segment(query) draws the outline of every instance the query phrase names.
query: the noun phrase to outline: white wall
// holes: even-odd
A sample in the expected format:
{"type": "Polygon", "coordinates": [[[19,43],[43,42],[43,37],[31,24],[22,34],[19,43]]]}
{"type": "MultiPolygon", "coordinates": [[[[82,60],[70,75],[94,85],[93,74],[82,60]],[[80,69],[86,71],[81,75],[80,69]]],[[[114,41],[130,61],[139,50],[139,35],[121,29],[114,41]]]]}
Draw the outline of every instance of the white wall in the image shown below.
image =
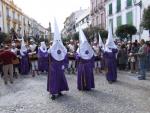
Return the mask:
{"type": "MultiPolygon", "coordinates": [[[[91,21],[89,21],[89,23],[87,24],[87,22],[84,22],[84,23],[80,24],[80,26],[82,29],[84,29],[89,27],[89,25],[91,25],[91,21]],[[88,25],[88,24],[90,24],[88,25]]],[[[79,31],[79,26],[76,27],[76,32],[78,32],[79,31]]]]}
{"type": "MultiPolygon", "coordinates": [[[[127,9],[126,6],[126,1],[128,0],[121,0],[121,12],[117,13],[116,14],[116,10],[117,0],[108,0],[110,1],[106,2],[106,7],[105,5],[106,13],[106,29],[108,29],[109,24],[109,20],[112,19],[113,19],[113,23],[114,35],[117,28],[117,17],[120,16],[122,17],[122,24],[126,24],[127,22],[126,18],[126,14],[131,11],[132,11],[133,15],[133,25],[136,27],[138,32],[140,32],[140,30],[139,25],[140,27],[140,21],[143,19],[140,19],[140,7],[138,6],[134,6],[134,5],[133,3],[132,7],[127,9]],[[110,16],[108,15],[109,11],[109,4],[112,3],[113,14],[110,16]]],[[[145,30],[143,30],[143,32],[141,36],[143,39],[148,40],[149,40],[149,32],[145,30]]],[[[141,15],[143,15],[143,9],[149,5],[150,5],[150,0],[142,0],[143,4],[142,13],[141,15]]],[[[133,40],[137,39],[141,39],[139,37],[139,34],[138,34],[134,36],[133,35],[133,40]]],[[[137,2],[139,1],[141,0],[137,0],[137,2]]]]}
{"type": "Polygon", "coordinates": [[[3,30],[3,24],[2,11],[2,1],[0,0],[0,25],[2,32],[3,30]]]}

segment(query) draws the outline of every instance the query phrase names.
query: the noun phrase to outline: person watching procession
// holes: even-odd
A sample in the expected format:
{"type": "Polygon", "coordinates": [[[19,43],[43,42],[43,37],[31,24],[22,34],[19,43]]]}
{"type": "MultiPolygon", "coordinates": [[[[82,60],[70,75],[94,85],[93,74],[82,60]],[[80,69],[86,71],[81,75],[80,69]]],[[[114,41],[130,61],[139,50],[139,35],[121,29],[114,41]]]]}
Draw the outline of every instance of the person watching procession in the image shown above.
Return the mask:
{"type": "Polygon", "coordinates": [[[75,48],[76,50],[74,42],[71,38],[70,43],[68,46],[69,51],[68,52],[69,64],[68,69],[68,73],[71,74],[75,74],[76,69],[75,68],[75,50],[76,52],[75,48]]]}
{"type": "Polygon", "coordinates": [[[94,40],[93,49],[95,53],[95,66],[94,64],[95,70],[96,75],[97,73],[101,73],[101,60],[100,49],[97,39],[94,40]]]}
{"type": "Polygon", "coordinates": [[[13,64],[12,60],[16,59],[16,55],[12,52],[11,51],[9,46],[7,45],[5,45],[4,50],[4,51],[0,53],[0,58],[2,62],[3,66],[4,79],[4,83],[7,85],[8,84],[8,80],[10,80],[10,83],[13,84],[13,64]]]}
{"type": "Polygon", "coordinates": [[[18,78],[19,74],[19,65],[20,61],[19,60],[20,56],[19,55],[19,51],[16,46],[15,42],[12,43],[11,52],[12,52],[18,57],[14,60],[13,61],[14,73],[14,77],[18,78]]]}
{"type": "Polygon", "coordinates": [[[139,70],[140,68],[138,79],[141,80],[145,80],[146,78],[146,65],[147,61],[146,54],[147,54],[146,47],[147,47],[144,40],[143,39],[140,41],[140,45],[141,45],[137,54],[136,55],[138,56],[139,62],[139,70]]]}
{"type": "Polygon", "coordinates": [[[32,38],[30,41],[29,50],[29,54],[28,52],[29,56],[29,59],[31,63],[32,77],[35,77],[37,71],[37,75],[39,75],[38,68],[38,55],[37,57],[38,50],[38,46],[36,45],[34,40],[32,38]]]}

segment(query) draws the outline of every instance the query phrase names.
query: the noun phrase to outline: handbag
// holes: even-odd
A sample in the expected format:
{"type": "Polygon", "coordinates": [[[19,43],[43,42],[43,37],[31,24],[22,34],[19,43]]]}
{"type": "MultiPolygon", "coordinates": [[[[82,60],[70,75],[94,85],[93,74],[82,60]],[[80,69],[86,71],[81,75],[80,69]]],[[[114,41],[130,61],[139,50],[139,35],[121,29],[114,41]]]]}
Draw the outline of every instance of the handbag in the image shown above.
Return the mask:
{"type": "Polygon", "coordinates": [[[12,60],[12,64],[19,64],[20,62],[18,58],[12,60]]]}

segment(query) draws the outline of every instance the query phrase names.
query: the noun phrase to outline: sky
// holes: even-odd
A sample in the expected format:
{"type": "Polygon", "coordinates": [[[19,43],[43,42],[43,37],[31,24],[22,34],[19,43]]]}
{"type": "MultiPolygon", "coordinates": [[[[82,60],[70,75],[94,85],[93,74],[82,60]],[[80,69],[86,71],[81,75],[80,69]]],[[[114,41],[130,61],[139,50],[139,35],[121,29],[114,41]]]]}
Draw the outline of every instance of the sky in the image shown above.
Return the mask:
{"type": "Polygon", "coordinates": [[[74,11],[79,10],[80,8],[84,9],[90,7],[90,0],[14,0],[14,3],[20,8],[21,8],[24,13],[30,17],[35,19],[36,20],[42,25],[47,28],[50,21],[51,22],[53,26],[53,22],[55,16],[56,19],[60,30],[64,29],[63,28],[63,24],[66,18],[67,17],[74,11]]]}

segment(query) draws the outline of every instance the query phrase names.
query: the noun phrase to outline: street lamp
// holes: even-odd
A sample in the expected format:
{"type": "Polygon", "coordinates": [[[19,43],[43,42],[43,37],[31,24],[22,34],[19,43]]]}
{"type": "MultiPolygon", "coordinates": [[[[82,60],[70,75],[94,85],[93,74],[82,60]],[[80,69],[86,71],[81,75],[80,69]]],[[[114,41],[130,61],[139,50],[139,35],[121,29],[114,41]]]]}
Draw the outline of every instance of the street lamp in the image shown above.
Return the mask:
{"type": "Polygon", "coordinates": [[[135,6],[140,6],[138,7],[142,8],[142,0],[140,0],[137,4],[136,1],[137,0],[133,0],[133,2],[135,6]]]}
{"type": "MultiPolygon", "coordinates": [[[[134,6],[139,6],[140,8],[140,22],[141,24],[142,13],[142,9],[143,3],[142,5],[142,0],[141,0],[137,3],[136,4],[136,0],[133,0],[134,6]]],[[[141,26],[139,28],[139,35],[141,39],[141,34],[143,30],[141,26]]]]}

